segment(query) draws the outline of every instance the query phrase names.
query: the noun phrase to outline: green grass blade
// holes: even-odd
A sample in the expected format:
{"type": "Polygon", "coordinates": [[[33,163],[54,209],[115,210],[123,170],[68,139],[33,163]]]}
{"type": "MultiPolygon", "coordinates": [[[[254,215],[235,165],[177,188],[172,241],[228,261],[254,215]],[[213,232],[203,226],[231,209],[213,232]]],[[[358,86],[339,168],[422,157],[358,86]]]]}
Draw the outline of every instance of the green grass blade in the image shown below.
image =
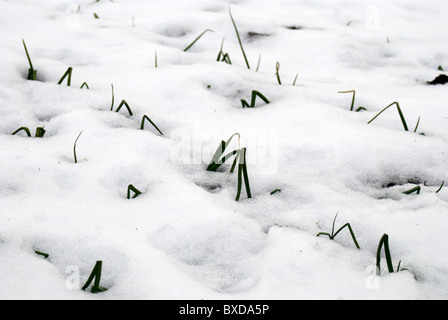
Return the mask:
{"type": "Polygon", "coordinates": [[[22,39],[23,44],[26,54],[29,64],[30,68],[29,69],[28,78],[26,79],[30,80],[34,80],[33,81],[37,80],[37,70],[34,70],[34,69],[29,53],[26,45],[24,39],[22,39]]]}
{"type": "Polygon", "coordinates": [[[116,111],[118,113],[124,105],[128,111],[129,115],[132,116],[133,116],[132,110],[131,109],[128,103],[124,100],[123,99],[116,111]]]}
{"type": "Polygon", "coordinates": [[[206,30],[197,37],[188,47],[184,49],[184,52],[186,52],[199,40],[208,32],[214,32],[213,30],[209,29],[206,30]]]}
{"type": "Polygon", "coordinates": [[[83,89],[85,87],[89,90],[90,89],[88,84],[85,82],[84,82],[80,88],[81,89],[83,89]]]}
{"type": "Polygon", "coordinates": [[[226,142],[223,140],[218,147],[214,155],[210,164],[207,169],[207,171],[215,171],[217,170],[216,165],[220,165],[218,167],[223,164],[221,161],[225,151],[235,136],[238,136],[240,140],[240,135],[239,133],[235,133],[226,142]]]}
{"type": "Polygon", "coordinates": [[[440,187],[436,192],[437,193],[439,193],[442,189],[444,186],[445,181],[443,181],[440,187]]]}
{"type": "Polygon", "coordinates": [[[352,93],[353,95],[350,111],[353,111],[354,109],[355,101],[356,91],[354,90],[350,90],[348,91],[340,91],[337,93],[352,93]]]}
{"type": "Polygon", "coordinates": [[[417,186],[413,188],[402,193],[408,195],[409,195],[413,193],[417,193],[419,195],[421,191],[421,187],[419,186],[417,186]]]}
{"type": "Polygon", "coordinates": [[[296,82],[298,78],[299,74],[297,74],[294,80],[293,85],[294,87],[296,84],[296,82]]]}
{"type": "Polygon", "coordinates": [[[281,84],[282,86],[282,84],[279,73],[280,68],[280,64],[278,61],[276,64],[276,72],[277,80],[280,86],[281,84]]]}
{"type": "Polygon", "coordinates": [[[256,104],[256,99],[257,97],[264,101],[266,104],[270,104],[270,101],[262,94],[258,91],[254,90],[252,92],[251,100],[251,104],[249,104],[246,100],[242,99],[241,100],[241,101],[243,108],[255,108],[256,104]]]}
{"type": "Polygon", "coordinates": [[[76,165],[78,162],[76,150],[78,140],[82,134],[83,132],[82,130],[76,139],[74,143],[74,159],[76,165]]]}
{"type": "Polygon", "coordinates": [[[44,258],[44,259],[48,259],[49,258],[49,254],[38,251],[34,251],[35,254],[40,256],[44,258]]]}
{"type": "Polygon", "coordinates": [[[394,273],[394,270],[390,251],[389,244],[389,236],[386,234],[384,234],[379,243],[378,249],[377,252],[377,261],[376,259],[377,275],[381,277],[381,251],[384,245],[384,249],[389,273],[394,273]]]}
{"type": "Polygon", "coordinates": [[[329,233],[321,232],[317,234],[317,237],[324,236],[328,236],[331,240],[332,237],[329,233]]]}
{"type": "Polygon", "coordinates": [[[28,135],[26,136],[31,137],[31,133],[29,129],[30,128],[24,127],[22,127],[18,129],[11,134],[14,135],[15,135],[21,131],[23,131],[28,135]]]}
{"type": "Polygon", "coordinates": [[[352,238],[354,242],[357,249],[360,249],[360,247],[357,240],[353,230],[350,224],[348,223],[347,223],[336,232],[333,236],[334,239],[343,229],[348,228],[352,238]]]}
{"type": "Polygon", "coordinates": [[[100,287],[101,278],[102,270],[102,261],[97,261],[86,283],[82,288],[83,292],[84,291],[89,287],[91,283],[95,280],[94,284],[91,290],[92,293],[95,294],[105,291],[107,289],[100,287]]]}
{"type": "Polygon", "coordinates": [[[152,126],[163,136],[163,133],[162,132],[157,126],[148,116],[144,115],[142,119],[141,125],[140,129],[143,130],[144,130],[145,120],[149,121],[152,126]]]}
{"type": "Polygon", "coordinates": [[[143,193],[136,188],[136,187],[131,184],[128,186],[127,195],[127,199],[131,199],[131,190],[134,194],[133,199],[137,198],[138,196],[142,194],[143,193]]]}
{"type": "Polygon", "coordinates": [[[71,86],[71,81],[73,68],[71,67],[69,67],[65,73],[60,80],[59,79],[58,85],[61,85],[65,79],[65,78],[69,78],[67,80],[67,86],[71,86]]]}
{"type": "Polygon", "coordinates": [[[232,22],[236,32],[240,47],[242,51],[247,67],[249,70],[251,69],[245,52],[243,47],[241,39],[237,26],[231,12],[230,6],[229,8],[229,14],[231,18],[232,22]]]}
{"type": "Polygon", "coordinates": [[[35,137],[38,138],[43,138],[46,132],[46,131],[43,127],[40,127],[36,128],[36,130],[35,137]]]}
{"type": "Polygon", "coordinates": [[[414,133],[416,133],[418,129],[420,123],[421,117],[419,116],[415,129],[414,128],[414,133]]]}
{"type": "Polygon", "coordinates": [[[158,68],[158,62],[157,49],[155,49],[155,68],[158,68]]]}
{"type": "Polygon", "coordinates": [[[113,111],[115,98],[114,93],[114,88],[113,84],[111,84],[112,92],[112,100],[111,107],[110,111],[113,111]]]}
{"type": "Polygon", "coordinates": [[[380,112],[372,119],[368,122],[368,124],[372,123],[376,118],[388,109],[394,105],[396,105],[397,109],[398,112],[404,128],[406,130],[404,131],[409,131],[407,124],[402,111],[400,107],[398,102],[393,102],[393,103],[389,105],[380,112]]]}
{"type": "Polygon", "coordinates": [[[247,165],[247,161],[246,159],[247,149],[245,148],[242,149],[243,168],[243,173],[244,181],[246,189],[247,196],[250,200],[252,197],[252,196],[249,179],[248,174],[247,165]]]}
{"type": "Polygon", "coordinates": [[[282,192],[282,190],[280,189],[276,189],[274,190],[269,194],[274,195],[277,193],[282,192]]]}
{"type": "Polygon", "coordinates": [[[260,53],[257,65],[256,72],[258,72],[260,67],[261,61],[261,55],[260,53]]]}

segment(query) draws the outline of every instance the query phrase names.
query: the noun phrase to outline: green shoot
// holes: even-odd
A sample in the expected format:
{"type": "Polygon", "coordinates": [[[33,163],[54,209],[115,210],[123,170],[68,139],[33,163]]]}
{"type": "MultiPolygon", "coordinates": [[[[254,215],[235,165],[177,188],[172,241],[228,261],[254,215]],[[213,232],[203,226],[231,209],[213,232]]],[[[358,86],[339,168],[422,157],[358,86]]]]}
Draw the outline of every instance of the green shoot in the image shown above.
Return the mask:
{"type": "Polygon", "coordinates": [[[331,234],[322,232],[317,235],[317,237],[321,237],[319,236],[323,235],[327,236],[331,239],[329,240],[334,240],[334,239],[343,229],[348,228],[357,249],[360,249],[360,247],[356,238],[353,230],[350,224],[348,223],[341,227],[336,233],[334,232],[335,228],[335,225],[338,214],[337,213],[334,219],[331,234]]]}
{"type": "Polygon", "coordinates": [[[83,292],[84,291],[89,287],[91,283],[95,280],[93,287],[91,289],[91,293],[96,294],[102,292],[107,291],[107,289],[103,287],[100,286],[101,277],[102,271],[102,261],[97,261],[94,268],[91,273],[86,283],[82,288],[83,292]]]}
{"type": "Polygon", "coordinates": [[[261,99],[267,104],[271,103],[270,102],[264,95],[257,91],[253,90],[252,93],[252,97],[250,106],[247,102],[247,101],[242,99],[241,101],[243,108],[255,108],[256,97],[258,96],[261,99]]]}
{"type": "Polygon", "coordinates": [[[14,135],[15,135],[21,131],[23,131],[28,135],[26,136],[31,137],[31,133],[29,129],[30,128],[24,127],[22,127],[16,130],[16,131],[11,134],[14,135]]]}
{"type": "Polygon", "coordinates": [[[184,49],[184,52],[187,52],[201,37],[208,32],[214,32],[213,30],[209,29],[206,30],[197,37],[188,47],[184,49]]]}
{"type": "Polygon", "coordinates": [[[58,84],[59,85],[61,85],[65,79],[66,78],[68,77],[67,82],[67,86],[71,86],[71,80],[73,68],[71,67],[69,67],[66,72],[59,81],[58,84]]]}
{"type": "Polygon", "coordinates": [[[99,19],[99,17],[97,13],[92,14],[94,15],[94,19],[99,19]]]}
{"type": "Polygon", "coordinates": [[[85,82],[84,82],[80,88],[81,89],[83,89],[85,87],[89,90],[90,89],[88,84],[85,82]]]}
{"type": "Polygon", "coordinates": [[[269,194],[274,195],[277,193],[282,192],[282,190],[280,189],[276,189],[274,190],[269,194]]]}
{"type": "Polygon", "coordinates": [[[48,259],[49,258],[49,254],[38,251],[34,251],[35,254],[40,256],[44,258],[44,259],[48,259]]]}
{"type": "Polygon", "coordinates": [[[381,276],[381,250],[384,245],[384,249],[388,268],[389,273],[394,273],[394,270],[390,251],[389,244],[389,236],[386,234],[384,234],[379,243],[377,254],[376,264],[377,270],[377,276],[381,276]]]}
{"type": "Polygon", "coordinates": [[[219,54],[218,53],[217,61],[220,62],[224,62],[231,65],[232,63],[230,59],[230,57],[228,53],[224,53],[223,50],[224,40],[223,38],[222,42],[219,54]]]}
{"type": "Polygon", "coordinates": [[[421,187],[419,186],[417,186],[413,188],[402,193],[408,195],[409,195],[413,193],[417,193],[415,194],[419,195],[421,191],[421,187]]]}
{"type": "Polygon", "coordinates": [[[144,130],[145,120],[149,121],[152,126],[161,134],[159,135],[163,135],[163,134],[159,128],[157,126],[148,116],[144,115],[142,119],[141,125],[140,129],[143,130],[144,130]]]}
{"type": "Polygon", "coordinates": [[[132,116],[133,116],[133,114],[131,108],[130,108],[128,103],[124,100],[122,100],[122,101],[118,107],[116,111],[118,113],[124,105],[128,111],[129,115],[132,116]]]}
{"type": "Polygon", "coordinates": [[[445,181],[443,181],[440,187],[436,192],[437,193],[439,193],[442,189],[444,186],[445,181]]]}
{"type": "Polygon", "coordinates": [[[238,168],[238,186],[236,198],[236,201],[239,201],[241,196],[243,179],[244,177],[244,182],[246,189],[247,196],[249,199],[253,197],[252,196],[250,186],[247,169],[247,164],[246,157],[247,149],[243,148],[239,150],[237,155],[237,159],[239,159],[238,168]]]}
{"type": "Polygon", "coordinates": [[[260,67],[261,61],[261,55],[260,53],[257,65],[256,72],[258,72],[260,67]]]}
{"type": "Polygon", "coordinates": [[[415,128],[414,133],[416,133],[418,129],[420,123],[421,117],[419,117],[415,128]]]}
{"type": "Polygon", "coordinates": [[[114,95],[114,88],[113,84],[111,84],[112,92],[112,100],[111,107],[110,111],[113,111],[115,98],[114,95]]]}
{"type": "Polygon", "coordinates": [[[45,127],[37,127],[36,130],[35,137],[38,138],[43,138],[46,132],[47,131],[43,128],[45,127]]]}
{"type": "Polygon", "coordinates": [[[207,169],[207,171],[214,172],[233,156],[237,154],[237,150],[235,150],[223,157],[225,151],[235,136],[238,136],[239,140],[240,138],[240,133],[236,133],[230,137],[227,142],[223,141],[221,141],[221,143],[214,155],[210,164],[207,169]]]}
{"type": "Polygon", "coordinates": [[[280,65],[280,64],[278,61],[276,64],[276,74],[279,85],[283,85],[282,84],[279,73],[280,65]]]}
{"type": "Polygon", "coordinates": [[[157,49],[155,49],[155,68],[158,68],[158,62],[157,49]]]}
{"type": "Polygon", "coordinates": [[[232,15],[230,7],[229,8],[229,13],[234,27],[236,32],[240,47],[242,51],[247,67],[249,70],[251,69],[245,52],[243,47],[240,35],[236,24],[232,15]]]}
{"type": "Polygon", "coordinates": [[[297,74],[294,80],[293,85],[294,87],[296,84],[296,82],[298,78],[299,74],[297,74]]]}
{"type": "Polygon", "coordinates": [[[37,80],[37,70],[34,70],[34,69],[29,53],[25,43],[24,39],[22,39],[23,45],[26,53],[30,68],[29,69],[28,78],[26,79],[30,80],[34,80],[33,81],[37,80]]]}
{"type": "MultiPolygon", "coordinates": [[[[43,138],[46,132],[47,131],[43,128],[45,127],[39,127],[35,129],[37,130],[36,131],[35,136],[37,138],[43,138]]],[[[23,131],[27,134],[28,137],[31,137],[31,133],[28,127],[22,127],[16,130],[16,131],[11,134],[14,135],[15,135],[20,132],[23,131]]]]}
{"type": "Polygon", "coordinates": [[[76,148],[78,140],[82,134],[83,132],[82,130],[76,139],[74,145],[74,160],[76,165],[78,162],[76,150],[76,148]]]}
{"type": "Polygon", "coordinates": [[[132,198],[133,199],[137,198],[138,196],[142,194],[142,192],[140,191],[135,187],[131,184],[128,186],[127,195],[127,199],[131,199],[131,191],[135,194],[134,195],[132,198]]]}
{"type": "Polygon", "coordinates": [[[400,107],[398,102],[393,102],[393,103],[386,107],[371,120],[367,123],[369,124],[373,122],[376,118],[389,108],[393,106],[394,105],[396,105],[397,109],[405,131],[409,131],[409,129],[405,119],[402,111],[400,107]]]}
{"type": "Polygon", "coordinates": [[[356,92],[355,90],[351,90],[349,91],[340,91],[337,93],[353,93],[353,96],[350,111],[360,112],[361,111],[366,111],[367,109],[363,107],[360,107],[355,110],[354,109],[355,102],[356,92]]]}

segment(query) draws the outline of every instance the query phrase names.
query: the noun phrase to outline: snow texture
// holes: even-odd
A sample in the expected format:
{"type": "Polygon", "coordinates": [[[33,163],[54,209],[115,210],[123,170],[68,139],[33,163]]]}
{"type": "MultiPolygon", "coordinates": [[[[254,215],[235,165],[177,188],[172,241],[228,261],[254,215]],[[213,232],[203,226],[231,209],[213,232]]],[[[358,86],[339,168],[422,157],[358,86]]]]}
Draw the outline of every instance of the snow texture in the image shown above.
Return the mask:
{"type": "Polygon", "coordinates": [[[153,0],[39,0],[0,1],[0,227],[0,299],[448,299],[448,186],[437,192],[443,181],[448,185],[448,111],[445,86],[427,84],[448,68],[448,35],[445,30],[448,5],[446,1],[388,0],[369,1],[167,0],[162,2],[153,0]],[[216,172],[205,171],[220,141],[240,133],[229,148],[247,147],[249,174],[253,198],[236,202],[237,176],[229,174],[229,163],[216,172]],[[389,235],[393,262],[406,270],[389,275],[383,255],[381,278],[376,276],[376,254],[379,241],[384,233],[389,235]],[[96,295],[80,290],[98,260],[104,261],[101,285],[109,290],[96,295]],[[357,250],[346,228],[333,241],[317,233],[330,231],[337,212],[336,228],[350,222],[361,248],[357,250]],[[241,99],[249,100],[254,89],[264,94],[271,104],[258,100],[254,109],[242,109],[241,99]],[[111,112],[111,83],[115,90],[115,109],[124,98],[134,112],[111,112]],[[380,110],[398,101],[410,130],[405,132],[395,105],[367,125],[380,110]],[[36,127],[46,127],[44,138],[28,138],[22,131],[13,137],[14,130],[26,126],[34,134],[36,127]],[[21,40],[25,40],[39,81],[27,81],[29,66],[21,40]],[[246,66],[229,14],[230,7],[252,70],[246,66]],[[72,87],[56,84],[69,67],[73,67],[72,87]],[[352,95],[337,92],[356,89],[355,109],[362,106],[368,111],[350,112],[352,95]],[[148,123],[139,131],[142,116],[147,115],[163,131],[163,137],[148,123]],[[233,65],[215,61],[224,38],[223,52],[228,53],[233,65]],[[144,193],[129,201],[125,194],[130,183],[144,193]],[[205,29],[211,29],[189,51],[182,51],[205,29]],[[82,130],[77,146],[78,163],[74,164],[73,143],[82,130]],[[420,195],[402,193],[420,185],[420,195]],[[274,74],[279,61],[282,87],[274,74]],[[49,253],[48,260],[34,253],[49,253]],[[78,89],[86,81],[91,89],[78,89]]]}

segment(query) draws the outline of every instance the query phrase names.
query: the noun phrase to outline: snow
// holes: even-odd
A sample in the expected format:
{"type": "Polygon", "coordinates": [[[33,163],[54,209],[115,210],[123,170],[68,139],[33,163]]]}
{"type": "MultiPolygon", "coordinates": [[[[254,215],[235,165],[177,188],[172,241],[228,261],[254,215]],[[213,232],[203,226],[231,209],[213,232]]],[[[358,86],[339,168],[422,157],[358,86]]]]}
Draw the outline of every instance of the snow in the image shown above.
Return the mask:
{"type": "Polygon", "coordinates": [[[341,1],[194,0],[188,1],[94,0],[34,1],[0,1],[0,106],[0,299],[448,299],[448,245],[445,234],[448,223],[448,187],[436,193],[443,181],[448,182],[446,87],[426,85],[441,73],[437,67],[448,68],[448,35],[443,31],[448,5],[440,0],[425,3],[415,0],[341,1]],[[230,165],[214,173],[205,171],[219,143],[236,132],[242,137],[232,141],[232,147],[247,147],[249,174],[253,198],[236,202],[237,176],[229,174],[230,165]],[[388,275],[383,257],[381,278],[376,276],[376,252],[381,236],[388,233],[395,269],[400,261],[404,271],[388,275]],[[101,285],[110,290],[96,295],[80,290],[98,260],[104,261],[101,285]],[[347,228],[332,241],[316,234],[330,231],[337,212],[336,229],[350,222],[362,249],[356,250],[347,228]],[[394,106],[370,124],[366,123],[391,102],[398,101],[411,131],[405,131],[394,106]],[[263,93],[272,103],[257,102],[255,109],[242,109],[240,99],[250,100],[252,89],[263,93]],[[228,11],[230,7],[238,27],[252,70],[247,70],[228,11]],[[46,134],[42,139],[10,134],[24,125],[34,134],[36,128],[45,126],[46,134]],[[111,112],[111,83],[115,90],[115,109],[124,98],[135,113],[131,117],[124,108],[119,113],[111,112]],[[26,42],[39,81],[26,81],[29,67],[21,40],[26,42]],[[69,66],[73,67],[72,87],[56,84],[69,66]],[[233,65],[215,62],[224,37],[224,52],[229,53],[233,65]],[[368,111],[350,112],[351,96],[337,91],[356,90],[355,109],[362,105],[368,111]],[[148,124],[139,131],[142,116],[149,116],[165,135],[160,135],[148,124]],[[127,185],[134,184],[143,194],[135,199],[126,199],[127,185]],[[211,29],[188,52],[182,52],[205,29],[211,29]],[[82,130],[77,146],[78,164],[74,164],[73,143],[82,130]],[[278,61],[283,85],[279,87],[274,69],[278,61]],[[402,194],[418,184],[422,194],[402,194]],[[34,250],[50,254],[48,260],[35,254],[34,250]],[[421,120],[417,133],[413,132],[419,116],[421,120]],[[91,89],[79,89],[85,80],[91,89]],[[255,71],[261,53],[260,70],[255,71]]]}

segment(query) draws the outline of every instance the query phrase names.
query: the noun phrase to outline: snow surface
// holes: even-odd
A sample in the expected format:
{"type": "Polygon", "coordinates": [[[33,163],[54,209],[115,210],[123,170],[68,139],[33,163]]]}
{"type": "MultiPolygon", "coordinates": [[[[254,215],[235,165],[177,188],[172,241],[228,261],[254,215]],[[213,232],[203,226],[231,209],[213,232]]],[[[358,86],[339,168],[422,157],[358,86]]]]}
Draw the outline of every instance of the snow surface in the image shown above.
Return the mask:
{"type": "Polygon", "coordinates": [[[426,85],[441,73],[437,67],[448,68],[448,35],[445,31],[448,6],[447,1],[387,0],[369,1],[273,0],[125,0],[60,0],[1,0],[0,5],[0,299],[448,299],[448,187],[436,193],[443,180],[448,183],[448,112],[445,86],[426,85]],[[212,174],[205,170],[217,146],[236,132],[241,134],[240,146],[247,148],[253,198],[235,202],[237,179],[226,167],[212,174]],[[375,276],[376,251],[381,236],[388,233],[395,269],[399,263],[408,270],[388,275],[384,258],[381,278],[375,276]],[[109,291],[95,295],[80,290],[98,259],[103,261],[102,285],[109,291]],[[334,216],[339,212],[336,228],[350,222],[362,249],[357,251],[347,229],[332,241],[316,234],[331,231],[334,216]],[[268,106],[259,100],[255,109],[242,109],[240,99],[249,100],[252,90],[260,90],[271,102],[268,106]],[[411,130],[405,132],[395,107],[367,125],[378,112],[394,101],[399,102],[411,130]],[[34,130],[44,125],[47,132],[43,139],[10,134],[22,125],[34,130]],[[229,14],[229,7],[237,23],[252,70],[247,70],[229,14]],[[124,98],[135,114],[110,112],[112,82],[115,89],[115,107],[124,98]],[[28,64],[22,44],[24,38],[40,81],[27,81],[28,64]],[[215,62],[223,37],[233,65],[215,62]],[[164,133],[162,137],[147,123],[144,131],[139,130],[142,115],[148,115],[164,133]],[[363,105],[368,111],[350,112],[351,96],[337,91],[356,90],[356,108],[363,105]],[[72,87],[56,85],[69,66],[73,67],[72,87]],[[125,194],[130,183],[145,193],[129,201],[125,194]],[[212,29],[187,52],[182,51],[205,29],[212,29]],[[77,144],[78,164],[73,163],[73,144],[80,131],[84,131],[77,144]],[[422,187],[421,195],[402,194],[418,184],[422,187]],[[280,62],[281,87],[275,75],[275,62],[280,62]],[[35,254],[35,250],[50,254],[47,260],[35,254]],[[78,89],[85,80],[91,89],[78,89]],[[412,132],[420,116],[421,120],[417,133],[412,132]],[[260,71],[255,71],[260,53],[260,71]],[[273,189],[283,190],[271,196],[273,189]]]}

